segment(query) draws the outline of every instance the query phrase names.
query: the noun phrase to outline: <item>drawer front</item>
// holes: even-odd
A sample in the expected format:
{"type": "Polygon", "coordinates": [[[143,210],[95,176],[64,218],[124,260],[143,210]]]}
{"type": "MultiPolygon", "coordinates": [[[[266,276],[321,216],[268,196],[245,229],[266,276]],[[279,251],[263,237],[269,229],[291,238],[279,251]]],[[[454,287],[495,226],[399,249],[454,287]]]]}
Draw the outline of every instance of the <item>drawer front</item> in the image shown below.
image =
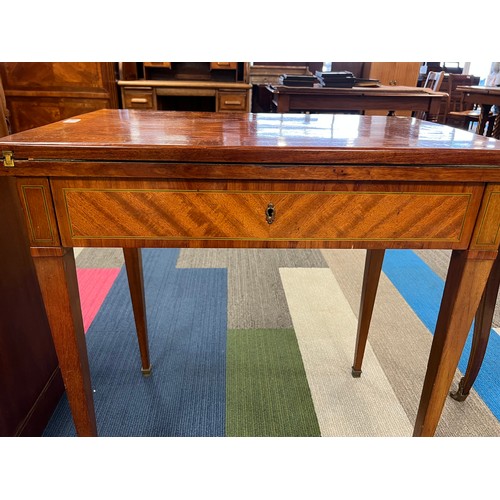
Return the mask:
{"type": "Polygon", "coordinates": [[[242,112],[247,111],[248,101],[248,97],[246,92],[219,91],[217,95],[217,111],[221,111],[228,112],[235,111],[242,112]]]}
{"type": "Polygon", "coordinates": [[[171,69],[172,65],[172,63],[170,62],[143,62],[143,66],[147,68],[158,68],[171,69]]]}
{"type": "Polygon", "coordinates": [[[153,89],[128,89],[124,88],[122,91],[123,100],[123,104],[124,108],[129,109],[155,109],[153,89]]]}
{"type": "Polygon", "coordinates": [[[237,63],[235,62],[210,62],[210,69],[213,70],[236,70],[237,68],[237,63]]]}
{"type": "Polygon", "coordinates": [[[54,181],[52,185],[63,245],[86,246],[92,243],[98,246],[127,246],[127,240],[141,240],[147,246],[197,246],[312,247],[459,248],[467,247],[481,198],[482,187],[448,187],[441,189],[431,186],[419,186],[418,190],[406,185],[402,191],[397,185],[385,186],[326,185],[322,183],[279,184],[198,182],[192,183],[153,181],[54,181]]]}

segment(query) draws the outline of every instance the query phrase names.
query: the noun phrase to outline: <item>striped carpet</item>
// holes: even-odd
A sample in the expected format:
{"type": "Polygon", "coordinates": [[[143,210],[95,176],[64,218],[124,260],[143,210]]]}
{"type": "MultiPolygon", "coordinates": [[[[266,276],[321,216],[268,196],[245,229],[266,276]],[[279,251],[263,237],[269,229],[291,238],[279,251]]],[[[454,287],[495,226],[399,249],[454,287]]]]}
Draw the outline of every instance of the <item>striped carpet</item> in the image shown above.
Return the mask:
{"type": "MultiPolygon", "coordinates": [[[[150,345],[153,368],[152,377],[142,377],[123,259],[120,249],[83,249],[76,254],[99,434],[103,436],[411,436],[449,257],[449,251],[391,251],[386,253],[361,379],[350,377],[365,251],[359,250],[143,250],[150,345]]],[[[493,330],[482,370],[468,399],[460,403],[448,397],[436,436],[500,436],[500,336],[493,330]]],[[[67,402],[63,397],[46,429],[44,436],[71,436],[75,434],[67,402]]],[[[465,370],[470,344],[469,338],[459,369],[465,370]]],[[[498,310],[492,326],[500,327],[498,310]]],[[[457,371],[454,387],[462,374],[457,371]]]]}

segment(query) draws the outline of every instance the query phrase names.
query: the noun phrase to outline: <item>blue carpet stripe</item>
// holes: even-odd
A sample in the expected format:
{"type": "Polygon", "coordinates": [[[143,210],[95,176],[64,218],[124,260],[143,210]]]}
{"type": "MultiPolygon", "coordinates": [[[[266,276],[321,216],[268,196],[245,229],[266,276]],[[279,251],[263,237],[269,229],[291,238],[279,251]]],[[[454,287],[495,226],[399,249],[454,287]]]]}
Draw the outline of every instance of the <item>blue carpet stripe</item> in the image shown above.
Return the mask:
{"type": "MultiPolygon", "coordinates": [[[[151,359],[154,373],[149,377],[143,377],[140,371],[140,359],[125,269],[122,269],[87,334],[87,342],[99,436],[225,436],[225,400],[227,309],[227,271],[223,269],[175,269],[178,249],[143,250],[143,263],[151,359]]],[[[63,398],[45,431],[45,436],[61,436],[74,435],[74,429],[66,398],[63,398]]]]}
{"type": "MultiPolygon", "coordinates": [[[[419,257],[412,250],[390,250],[386,252],[383,267],[383,271],[430,332],[434,332],[444,287],[444,281],[419,257]]],[[[500,336],[492,330],[487,350],[481,370],[473,387],[495,416],[500,420],[500,399],[498,395],[500,391],[500,343],[500,336]]],[[[472,327],[459,363],[459,368],[463,374],[466,369],[471,347],[472,333],[472,327]]]]}

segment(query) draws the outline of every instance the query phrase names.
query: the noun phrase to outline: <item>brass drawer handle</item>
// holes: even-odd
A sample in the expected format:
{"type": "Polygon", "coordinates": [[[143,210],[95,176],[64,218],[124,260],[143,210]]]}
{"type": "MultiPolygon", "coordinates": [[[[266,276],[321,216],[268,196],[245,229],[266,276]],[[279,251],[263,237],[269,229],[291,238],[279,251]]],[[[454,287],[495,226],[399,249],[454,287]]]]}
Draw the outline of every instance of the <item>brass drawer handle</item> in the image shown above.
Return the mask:
{"type": "Polygon", "coordinates": [[[130,102],[133,103],[146,103],[149,101],[145,98],[132,98],[130,102]]]}
{"type": "Polygon", "coordinates": [[[230,66],[230,62],[217,62],[216,65],[221,66],[230,66]]]}
{"type": "Polygon", "coordinates": [[[266,216],[266,220],[268,224],[272,224],[274,222],[276,214],[276,211],[274,205],[271,203],[269,203],[267,208],[265,212],[266,216]]]}
{"type": "Polygon", "coordinates": [[[241,105],[242,103],[242,101],[226,101],[228,100],[224,101],[224,105],[241,105]]]}

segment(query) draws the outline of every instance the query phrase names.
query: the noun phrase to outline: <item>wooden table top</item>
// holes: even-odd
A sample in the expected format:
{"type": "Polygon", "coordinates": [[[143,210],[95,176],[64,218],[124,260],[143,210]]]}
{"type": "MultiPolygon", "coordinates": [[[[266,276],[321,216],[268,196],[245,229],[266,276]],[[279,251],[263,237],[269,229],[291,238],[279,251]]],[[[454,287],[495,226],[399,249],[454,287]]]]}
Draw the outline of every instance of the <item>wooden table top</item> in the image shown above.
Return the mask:
{"type": "Polygon", "coordinates": [[[491,94],[500,95],[500,87],[496,86],[482,86],[476,85],[478,86],[458,86],[457,89],[459,91],[472,92],[476,94],[491,94]]]}
{"type": "MultiPolygon", "coordinates": [[[[500,143],[495,140],[439,124],[403,117],[314,114],[231,114],[203,112],[183,112],[128,110],[98,110],[97,111],[5,137],[0,140],[0,151],[12,151],[15,160],[28,160],[55,159],[117,161],[121,160],[185,162],[220,162],[290,164],[374,164],[380,162],[388,165],[415,164],[416,158],[419,165],[500,165],[500,143]]],[[[13,175],[12,169],[0,168],[0,174],[13,175]]]]}
{"type": "Polygon", "coordinates": [[[253,86],[247,83],[241,82],[209,81],[191,80],[118,80],[117,85],[121,87],[163,87],[186,88],[204,88],[217,89],[221,88],[228,89],[226,88],[235,89],[249,89],[253,86]]]}
{"type": "Polygon", "coordinates": [[[380,95],[397,96],[433,96],[440,97],[448,95],[443,92],[435,92],[428,88],[407,86],[391,86],[387,85],[369,86],[354,86],[350,88],[334,87],[326,87],[316,83],[313,87],[303,87],[280,85],[268,85],[269,90],[279,93],[292,93],[311,94],[324,93],[354,95],[369,95],[376,96],[380,95]]]}

